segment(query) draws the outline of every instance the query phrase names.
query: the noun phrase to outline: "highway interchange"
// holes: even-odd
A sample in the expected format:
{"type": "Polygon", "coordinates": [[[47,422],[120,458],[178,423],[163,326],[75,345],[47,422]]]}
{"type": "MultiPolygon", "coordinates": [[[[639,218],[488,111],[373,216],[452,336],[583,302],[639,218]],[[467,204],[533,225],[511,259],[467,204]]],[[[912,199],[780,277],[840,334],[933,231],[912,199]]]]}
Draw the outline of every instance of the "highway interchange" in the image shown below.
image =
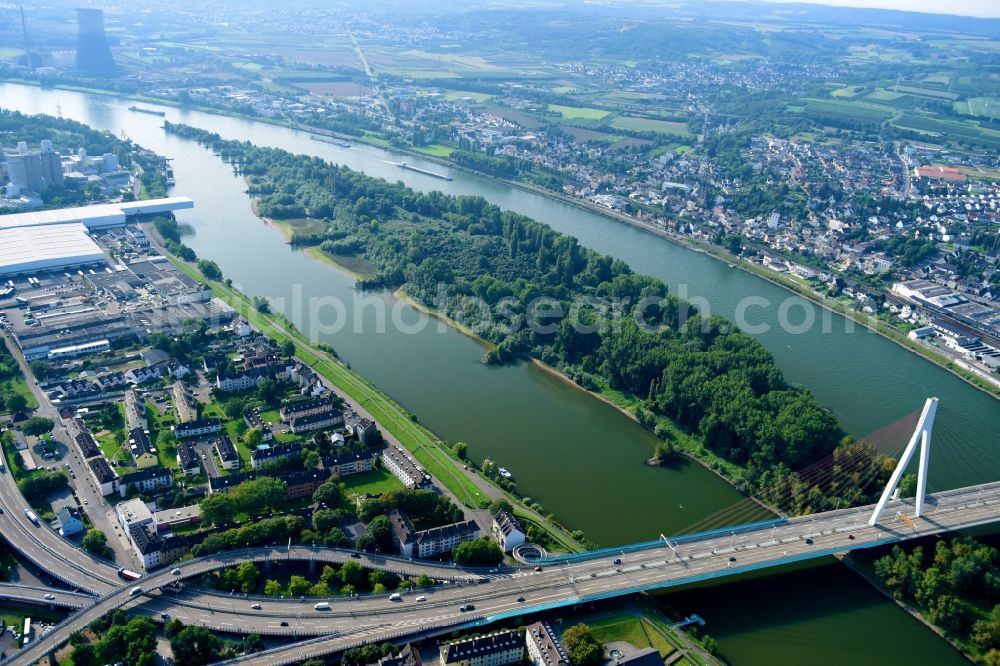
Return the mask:
{"type": "MultiPolygon", "coordinates": [[[[459,569],[446,565],[357,553],[357,561],[366,566],[415,575],[422,573],[450,581],[429,591],[415,591],[392,603],[386,595],[330,600],[331,611],[314,610],[315,599],[246,598],[185,588],[179,593],[169,591],[168,585],[247,560],[262,562],[285,560],[343,562],[356,556],[349,551],[303,546],[284,546],[233,551],[177,564],[179,576],[167,568],[139,580],[143,593],[134,595],[118,580],[110,591],[102,591],[109,583],[98,578],[77,583],[87,565],[74,565],[62,558],[80,557],[80,553],[46,527],[37,527],[13,518],[20,512],[6,511],[0,519],[5,539],[17,525],[53,535],[64,546],[49,555],[53,575],[83,589],[92,589],[102,596],[23,650],[5,659],[4,664],[33,664],[68,639],[69,634],[112,609],[121,607],[162,620],[161,614],[220,631],[301,638],[313,636],[318,638],[242,658],[240,663],[277,664],[334,653],[363,641],[380,641],[410,635],[449,631],[458,626],[475,626],[508,617],[650,589],[663,588],[896,541],[945,532],[1000,520],[1000,482],[940,493],[932,496],[926,517],[914,520],[914,528],[897,518],[897,513],[912,514],[912,501],[892,501],[877,526],[866,526],[871,507],[855,508],[691,536],[620,554],[604,552],[543,562],[539,571],[531,567],[505,568],[495,573],[459,569]],[[461,611],[470,603],[475,609],[461,611]]],[[[8,495],[0,491],[0,499],[7,509],[8,495]]],[[[99,577],[106,575],[108,565],[101,565],[99,577]]],[[[15,536],[15,548],[25,548],[15,536]]],[[[37,550],[37,540],[26,543],[37,550]]]]}

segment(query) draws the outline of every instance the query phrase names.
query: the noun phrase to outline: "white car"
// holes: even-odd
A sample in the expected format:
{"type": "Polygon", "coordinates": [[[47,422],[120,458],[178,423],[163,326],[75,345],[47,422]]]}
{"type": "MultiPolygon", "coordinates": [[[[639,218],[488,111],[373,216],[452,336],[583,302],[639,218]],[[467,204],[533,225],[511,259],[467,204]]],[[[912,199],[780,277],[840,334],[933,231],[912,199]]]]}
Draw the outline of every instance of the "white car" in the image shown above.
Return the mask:
{"type": "Polygon", "coordinates": [[[87,501],[89,500],[85,498],[83,500],[83,504],[86,505],[90,502],[87,501]]]}
{"type": "Polygon", "coordinates": [[[48,593],[43,597],[47,600],[53,600],[55,599],[55,595],[51,593],[48,593]]]}
{"type": "Polygon", "coordinates": [[[171,570],[172,575],[180,575],[181,572],[179,568],[175,568],[171,570]]]}
{"type": "Polygon", "coordinates": [[[424,596],[419,596],[414,600],[417,602],[424,602],[426,601],[426,597],[424,596]]]}

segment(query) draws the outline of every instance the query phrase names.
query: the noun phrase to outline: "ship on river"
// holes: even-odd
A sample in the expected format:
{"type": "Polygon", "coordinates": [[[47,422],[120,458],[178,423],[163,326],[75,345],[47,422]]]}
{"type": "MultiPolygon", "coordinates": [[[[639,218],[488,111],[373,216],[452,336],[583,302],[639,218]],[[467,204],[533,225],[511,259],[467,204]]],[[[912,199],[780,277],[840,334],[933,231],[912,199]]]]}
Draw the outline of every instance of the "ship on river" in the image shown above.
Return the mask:
{"type": "Polygon", "coordinates": [[[434,172],[413,166],[404,161],[402,162],[395,163],[397,167],[412,171],[433,177],[448,181],[454,180],[451,176],[434,172]]]}
{"type": "Polygon", "coordinates": [[[133,105],[128,107],[128,111],[143,113],[158,116],[164,117],[166,112],[151,109],[147,109],[133,105]]]}

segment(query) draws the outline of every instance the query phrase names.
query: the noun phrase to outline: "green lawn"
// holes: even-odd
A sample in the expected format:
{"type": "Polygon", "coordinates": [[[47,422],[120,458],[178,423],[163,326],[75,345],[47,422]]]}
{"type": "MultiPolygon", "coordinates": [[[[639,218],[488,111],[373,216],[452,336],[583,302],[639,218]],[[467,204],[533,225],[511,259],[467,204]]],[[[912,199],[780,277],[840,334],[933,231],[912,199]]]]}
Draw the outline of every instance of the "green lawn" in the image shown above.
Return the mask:
{"type": "Polygon", "coordinates": [[[615,641],[626,641],[639,648],[650,647],[657,649],[663,659],[675,651],[675,647],[647,620],[632,616],[614,616],[609,618],[587,622],[595,638],[603,643],[615,641]]]}
{"type": "Polygon", "coordinates": [[[611,122],[611,126],[614,127],[636,131],[650,131],[662,134],[668,134],[682,136],[690,135],[686,123],[652,119],[621,116],[616,118],[611,122]]]}
{"type": "Polygon", "coordinates": [[[444,98],[451,101],[460,100],[467,98],[472,101],[478,102],[482,102],[492,98],[492,95],[484,93],[467,91],[449,91],[444,98]]]}
{"type": "Polygon", "coordinates": [[[12,393],[21,395],[26,400],[28,409],[37,409],[38,403],[23,377],[14,377],[0,383],[0,393],[12,393]]]}
{"type": "Polygon", "coordinates": [[[403,485],[393,474],[383,469],[377,469],[347,476],[342,479],[347,493],[379,495],[389,491],[402,489],[403,485]]]}
{"type": "Polygon", "coordinates": [[[438,144],[431,144],[424,146],[413,146],[413,150],[416,152],[438,157],[449,157],[455,150],[455,148],[438,144]]]}
{"type": "Polygon", "coordinates": [[[551,112],[558,113],[567,119],[599,120],[605,118],[610,112],[588,107],[577,107],[549,104],[547,109],[551,112]]]}

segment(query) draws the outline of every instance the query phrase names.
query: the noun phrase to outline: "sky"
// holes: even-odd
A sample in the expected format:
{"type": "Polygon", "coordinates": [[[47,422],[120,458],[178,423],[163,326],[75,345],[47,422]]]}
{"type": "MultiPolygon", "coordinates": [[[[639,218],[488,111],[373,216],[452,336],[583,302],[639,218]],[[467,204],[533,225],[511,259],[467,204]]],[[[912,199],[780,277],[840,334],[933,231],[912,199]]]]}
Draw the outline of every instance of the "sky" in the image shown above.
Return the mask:
{"type": "Polygon", "coordinates": [[[996,18],[1000,18],[1000,0],[765,0],[769,2],[806,2],[810,4],[821,4],[837,6],[866,7],[934,13],[996,18]]]}

